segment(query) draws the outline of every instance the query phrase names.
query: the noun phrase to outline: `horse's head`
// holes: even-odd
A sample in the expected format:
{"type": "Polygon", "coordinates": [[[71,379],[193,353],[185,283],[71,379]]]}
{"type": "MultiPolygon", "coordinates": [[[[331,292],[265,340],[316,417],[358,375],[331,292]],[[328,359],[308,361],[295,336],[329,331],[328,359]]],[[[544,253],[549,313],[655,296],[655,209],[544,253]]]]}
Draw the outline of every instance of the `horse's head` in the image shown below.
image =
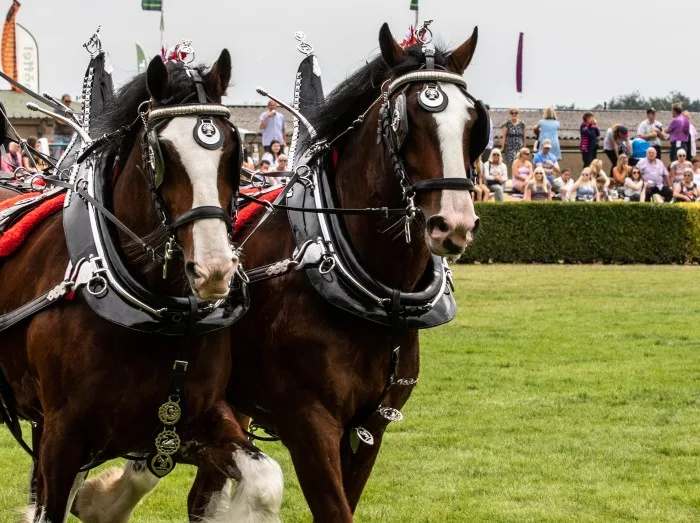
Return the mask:
{"type": "Polygon", "coordinates": [[[233,197],[237,189],[241,146],[238,134],[227,119],[228,110],[219,104],[231,77],[231,58],[228,50],[223,50],[218,60],[206,74],[171,75],[159,57],[154,58],[149,64],[147,72],[147,86],[152,99],[152,108],[148,114],[148,128],[144,145],[150,158],[151,187],[156,192],[156,201],[164,207],[162,217],[181,249],[190,286],[196,297],[207,300],[223,298],[228,294],[230,282],[238,266],[238,259],[232,249],[229,238],[233,197]],[[186,100],[172,99],[173,93],[182,92],[183,87],[172,84],[189,82],[188,92],[197,84],[197,94],[190,94],[186,100]]]}
{"type": "Polygon", "coordinates": [[[443,256],[460,256],[478,229],[478,221],[466,182],[468,170],[484,149],[488,139],[488,115],[483,105],[468,94],[462,75],[471,61],[477,43],[478,33],[476,27],[469,39],[450,53],[435,52],[435,56],[420,56],[424,52],[419,45],[406,49],[397,44],[386,23],[380,29],[379,42],[383,60],[393,73],[389,84],[384,87],[389,97],[386,108],[397,151],[411,185],[415,188],[415,203],[425,216],[425,240],[431,252],[443,256]],[[425,63],[417,72],[415,63],[425,63]],[[428,78],[434,72],[435,80],[428,78]]]}

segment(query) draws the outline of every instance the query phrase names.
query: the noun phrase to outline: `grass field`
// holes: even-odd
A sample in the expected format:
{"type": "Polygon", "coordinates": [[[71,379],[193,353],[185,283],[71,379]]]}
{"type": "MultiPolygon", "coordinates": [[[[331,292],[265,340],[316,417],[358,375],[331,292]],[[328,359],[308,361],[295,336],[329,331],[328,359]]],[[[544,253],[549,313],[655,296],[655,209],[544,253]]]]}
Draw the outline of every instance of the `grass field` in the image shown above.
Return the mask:
{"type": "MultiPolygon", "coordinates": [[[[390,426],[377,464],[357,512],[357,522],[663,522],[700,521],[700,314],[699,267],[643,266],[474,266],[458,266],[455,272],[460,309],[458,318],[446,327],[425,332],[422,338],[422,365],[420,381],[404,412],[406,419],[390,426]]],[[[3,428],[0,432],[0,522],[16,521],[16,509],[24,504],[29,461],[3,428]]],[[[184,522],[186,495],[194,473],[189,467],[178,467],[136,511],[136,522],[184,522]]],[[[281,463],[287,476],[283,518],[284,522],[312,521],[283,446],[268,443],[263,448],[281,463]]]]}

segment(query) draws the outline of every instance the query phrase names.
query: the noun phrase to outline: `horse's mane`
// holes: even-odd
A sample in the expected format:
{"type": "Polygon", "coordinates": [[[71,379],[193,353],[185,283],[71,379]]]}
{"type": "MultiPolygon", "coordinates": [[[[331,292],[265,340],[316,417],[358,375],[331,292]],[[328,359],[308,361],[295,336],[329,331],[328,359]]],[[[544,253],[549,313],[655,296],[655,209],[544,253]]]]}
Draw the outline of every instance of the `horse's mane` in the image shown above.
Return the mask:
{"type": "MultiPolygon", "coordinates": [[[[147,77],[145,72],[134,77],[119,89],[113,98],[106,104],[104,112],[96,117],[94,127],[101,133],[108,134],[131,124],[137,119],[139,106],[151,98],[147,85],[147,77]]],[[[186,69],[182,64],[169,62],[166,66],[170,76],[166,99],[172,104],[177,104],[196,92],[195,84],[187,74],[186,69]]],[[[142,126],[139,119],[123,139],[119,148],[120,153],[125,153],[131,150],[142,126]]],[[[195,68],[205,79],[205,65],[200,65],[195,68]]],[[[211,92],[206,93],[211,96],[211,92]]]]}
{"type": "MultiPolygon", "coordinates": [[[[381,85],[387,80],[419,69],[425,62],[425,56],[419,44],[406,48],[409,57],[392,68],[388,67],[380,55],[339,84],[328,96],[325,101],[316,106],[311,112],[310,119],[316,130],[319,139],[331,140],[349,127],[353,121],[369,107],[379,97],[381,85]]],[[[435,64],[444,67],[446,63],[447,52],[442,46],[436,47],[435,64]]]]}

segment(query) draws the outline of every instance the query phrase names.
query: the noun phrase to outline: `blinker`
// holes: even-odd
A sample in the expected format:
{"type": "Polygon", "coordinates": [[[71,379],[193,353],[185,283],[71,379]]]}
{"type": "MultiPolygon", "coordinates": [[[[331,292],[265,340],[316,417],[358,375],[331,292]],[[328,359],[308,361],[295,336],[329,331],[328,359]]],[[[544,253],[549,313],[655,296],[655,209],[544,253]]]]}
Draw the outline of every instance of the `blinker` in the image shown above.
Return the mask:
{"type": "Polygon", "coordinates": [[[420,106],[425,110],[431,112],[442,112],[447,106],[449,101],[447,95],[445,94],[437,83],[427,83],[419,95],[418,100],[420,106]]]}

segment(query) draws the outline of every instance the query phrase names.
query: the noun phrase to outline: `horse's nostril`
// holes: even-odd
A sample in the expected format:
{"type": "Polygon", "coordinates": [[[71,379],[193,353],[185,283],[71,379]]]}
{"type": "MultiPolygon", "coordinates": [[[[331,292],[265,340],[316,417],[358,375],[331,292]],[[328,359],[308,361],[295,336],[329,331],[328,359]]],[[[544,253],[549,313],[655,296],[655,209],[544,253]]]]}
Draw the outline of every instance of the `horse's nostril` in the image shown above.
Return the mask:
{"type": "Polygon", "coordinates": [[[433,216],[428,219],[427,226],[430,233],[436,229],[440,231],[441,233],[445,234],[449,232],[450,228],[448,224],[444,218],[440,216],[433,216]]]}
{"type": "Polygon", "coordinates": [[[480,219],[477,217],[475,221],[474,226],[472,229],[472,236],[475,237],[480,227],[480,219]]]}
{"type": "Polygon", "coordinates": [[[189,277],[193,280],[195,279],[197,275],[195,269],[195,263],[192,261],[187,261],[185,264],[185,271],[188,277],[189,277]]]}

